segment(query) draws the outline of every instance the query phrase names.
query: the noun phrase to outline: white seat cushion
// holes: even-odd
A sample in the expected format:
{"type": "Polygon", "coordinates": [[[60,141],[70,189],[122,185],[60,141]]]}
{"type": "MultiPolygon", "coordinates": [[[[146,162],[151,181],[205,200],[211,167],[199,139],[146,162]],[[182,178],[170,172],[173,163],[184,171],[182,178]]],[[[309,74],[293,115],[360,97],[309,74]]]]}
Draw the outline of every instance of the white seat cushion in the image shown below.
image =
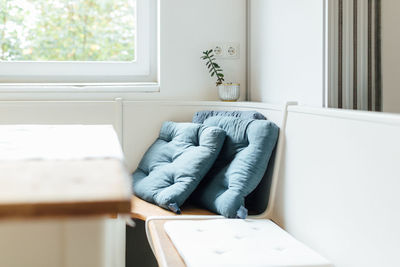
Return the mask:
{"type": "Polygon", "coordinates": [[[185,262],[187,266],[269,266],[324,267],[332,266],[327,260],[312,250],[295,239],[271,221],[267,220],[214,219],[216,220],[190,220],[172,221],[165,223],[165,229],[176,248],[185,262]]]}

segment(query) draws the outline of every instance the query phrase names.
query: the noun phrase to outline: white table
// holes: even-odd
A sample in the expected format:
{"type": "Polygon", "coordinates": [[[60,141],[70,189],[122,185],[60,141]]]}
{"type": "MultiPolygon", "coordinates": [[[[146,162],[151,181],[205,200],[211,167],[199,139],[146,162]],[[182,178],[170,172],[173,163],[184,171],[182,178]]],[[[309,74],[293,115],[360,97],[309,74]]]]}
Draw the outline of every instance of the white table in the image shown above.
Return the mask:
{"type": "Polygon", "coordinates": [[[130,180],[124,166],[122,150],[112,126],[104,125],[91,126],[73,125],[0,125],[0,252],[1,266],[86,266],[124,266],[125,248],[125,222],[121,219],[111,219],[117,214],[129,214],[131,191],[130,180]]]}

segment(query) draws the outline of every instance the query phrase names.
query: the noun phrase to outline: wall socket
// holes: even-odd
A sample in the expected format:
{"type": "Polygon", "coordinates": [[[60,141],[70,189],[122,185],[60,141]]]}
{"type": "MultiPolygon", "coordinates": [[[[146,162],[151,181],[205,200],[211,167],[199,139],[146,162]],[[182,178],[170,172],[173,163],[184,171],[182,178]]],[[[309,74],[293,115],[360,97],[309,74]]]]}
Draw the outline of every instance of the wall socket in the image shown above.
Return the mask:
{"type": "Polygon", "coordinates": [[[216,58],[225,59],[238,59],[240,56],[240,47],[239,43],[218,43],[214,45],[213,51],[216,58]]]}

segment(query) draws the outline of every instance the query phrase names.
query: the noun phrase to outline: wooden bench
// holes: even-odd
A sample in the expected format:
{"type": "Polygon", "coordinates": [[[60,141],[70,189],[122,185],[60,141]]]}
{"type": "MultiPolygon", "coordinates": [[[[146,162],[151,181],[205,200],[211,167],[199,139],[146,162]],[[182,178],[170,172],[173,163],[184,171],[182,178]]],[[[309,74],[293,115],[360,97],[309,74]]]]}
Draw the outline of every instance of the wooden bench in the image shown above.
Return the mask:
{"type": "MultiPolygon", "coordinates": [[[[182,217],[174,213],[147,202],[133,195],[131,203],[131,218],[146,221],[146,233],[154,254],[158,262],[159,266],[185,266],[185,264],[164,230],[164,223],[168,220],[160,220],[160,218],[171,218],[173,217],[177,219],[183,218],[186,216],[199,216],[199,218],[211,217],[219,217],[221,216],[209,211],[191,206],[182,206],[182,217]],[[148,218],[158,218],[154,220],[148,218]]],[[[285,110],[288,106],[281,110],[267,106],[263,107],[256,106],[258,107],[250,108],[252,110],[257,110],[268,118],[275,122],[276,122],[281,128],[285,120],[285,110]],[[281,116],[276,116],[277,111],[281,116]]],[[[273,161],[279,165],[284,139],[280,137],[275,155],[275,159],[273,161]]],[[[268,207],[263,213],[254,217],[266,217],[270,212],[270,206],[273,202],[274,190],[270,188],[268,207]]],[[[270,187],[275,188],[277,175],[280,168],[273,168],[270,179],[272,179],[270,187]]],[[[226,107],[216,105],[210,109],[226,109],[226,107]]],[[[199,106],[198,110],[206,109],[211,107],[203,107],[199,106]]],[[[234,109],[241,110],[244,108],[238,107],[234,109]]],[[[174,118],[172,117],[165,120],[174,120],[174,118]]],[[[191,117],[196,110],[189,114],[191,117]]]]}
{"type": "MultiPolygon", "coordinates": [[[[146,102],[131,102],[135,104],[135,108],[131,109],[129,114],[136,118],[134,125],[142,131],[131,132],[136,138],[127,140],[129,146],[125,143],[125,147],[133,146],[144,152],[157,136],[158,130],[163,121],[171,120],[174,121],[190,121],[194,113],[201,110],[237,110],[244,111],[255,110],[261,113],[282,128],[285,120],[287,106],[297,104],[291,101],[287,105],[282,107],[260,103],[240,102],[233,103],[213,102],[158,102],[156,108],[151,108],[146,102]],[[146,121],[137,116],[145,111],[146,115],[146,121]],[[154,139],[148,139],[153,136],[154,139]],[[143,137],[146,137],[144,142],[143,137]]],[[[178,216],[175,213],[171,212],[133,196],[131,203],[131,218],[136,219],[145,220],[153,216],[178,216]]],[[[218,215],[209,211],[191,206],[182,206],[182,215],[218,215]]],[[[283,138],[280,137],[275,155],[275,162],[279,164],[283,142],[283,138]]],[[[275,187],[275,181],[279,168],[274,168],[271,187],[275,187]]],[[[273,202],[274,189],[270,191],[269,203],[273,202]]],[[[137,152],[134,156],[136,164],[140,161],[140,157],[137,152]]],[[[269,207],[267,210],[258,216],[264,217],[269,214],[269,207]]],[[[130,157],[130,151],[124,150],[130,157]]],[[[126,131],[130,133],[130,129],[125,128],[126,131]]]]}
{"type": "Polygon", "coordinates": [[[148,225],[149,233],[148,233],[152,240],[153,247],[153,251],[160,266],[167,266],[182,267],[186,266],[183,260],[164,230],[164,225],[167,220],[155,220],[149,222],[148,225]]]}
{"type": "MultiPolygon", "coordinates": [[[[302,241],[321,253],[338,266],[351,262],[359,266],[377,266],[382,265],[399,266],[400,261],[397,255],[398,239],[399,233],[397,225],[400,223],[398,194],[399,174],[400,143],[398,137],[400,133],[400,117],[397,115],[293,106],[289,108],[287,123],[284,134],[287,141],[285,147],[285,155],[276,192],[276,199],[272,219],[302,241]],[[339,248],[344,242],[351,253],[344,253],[339,248]]],[[[153,249],[161,266],[172,266],[179,261],[179,256],[165,237],[163,225],[166,221],[148,222],[149,241],[153,243],[153,249]]]]}

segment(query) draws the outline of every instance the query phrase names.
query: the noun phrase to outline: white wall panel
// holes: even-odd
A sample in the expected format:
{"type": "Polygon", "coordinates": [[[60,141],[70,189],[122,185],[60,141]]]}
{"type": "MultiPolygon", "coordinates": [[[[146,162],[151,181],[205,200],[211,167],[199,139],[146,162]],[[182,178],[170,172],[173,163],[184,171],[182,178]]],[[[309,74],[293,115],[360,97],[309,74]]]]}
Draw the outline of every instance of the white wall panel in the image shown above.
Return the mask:
{"type": "Polygon", "coordinates": [[[113,266],[120,267],[125,266],[124,260],[125,252],[125,237],[120,235],[121,229],[125,234],[125,226],[124,221],[113,219],[108,219],[96,217],[91,218],[24,220],[4,220],[0,222],[0,257],[1,259],[0,266],[15,267],[27,266],[36,267],[105,267],[113,266]],[[120,250],[116,252],[115,247],[120,248],[120,250]]]}
{"type": "Polygon", "coordinates": [[[324,33],[324,1],[320,0],[250,0],[250,72],[251,100],[282,104],[288,101],[298,101],[300,105],[323,106],[323,79],[324,45],[323,41],[324,33]]]}
{"type": "Polygon", "coordinates": [[[116,117],[117,103],[113,101],[94,102],[86,101],[51,101],[4,101],[0,103],[0,123],[3,124],[114,124],[116,117]]]}
{"type": "Polygon", "coordinates": [[[286,142],[281,175],[278,187],[275,214],[275,220],[290,233],[329,259],[338,267],[352,267],[356,266],[371,267],[381,266],[390,267],[400,266],[398,254],[400,247],[400,196],[398,192],[400,187],[400,143],[398,139],[400,135],[400,116],[364,112],[328,110],[299,107],[289,107],[286,134],[286,142]]]}
{"type": "Polygon", "coordinates": [[[108,124],[113,125],[118,135],[120,140],[122,140],[122,100],[117,100],[115,101],[4,101],[0,102],[0,124],[94,124],[108,124]]]}
{"type": "Polygon", "coordinates": [[[3,221],[0,224],[0,234],[1,238],[0,243],[0,256],[1,260],[0,265],[9,267],[32,266],[41,266],[45,267],[58,266],[62,265],[63,246],[62,239],[62,224],[54,221],[31,221],[27,222],[19,221],[3,221]]]}

